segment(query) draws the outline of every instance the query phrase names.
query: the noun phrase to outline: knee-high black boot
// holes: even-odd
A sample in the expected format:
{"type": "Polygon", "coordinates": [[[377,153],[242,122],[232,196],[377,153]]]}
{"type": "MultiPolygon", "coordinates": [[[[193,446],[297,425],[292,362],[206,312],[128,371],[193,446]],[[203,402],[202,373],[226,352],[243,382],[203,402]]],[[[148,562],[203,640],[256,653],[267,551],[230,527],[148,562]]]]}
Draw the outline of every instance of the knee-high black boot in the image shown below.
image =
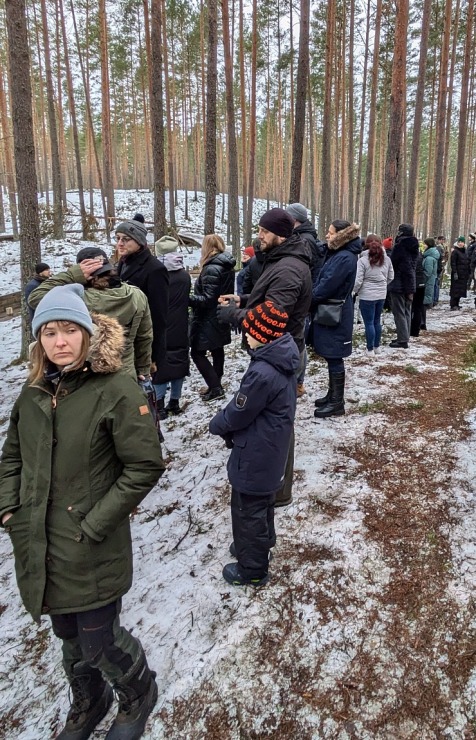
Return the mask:
{"type": "Polygon", "coordinates": [[[315,407],[318,408],[327,404],[330,398],[331,376],[330,371],[328,374],[328,388],[327,393],[323,396],[315,400],[315,407]]]}
{"type": "Polygon", "coordinates": [[[345,375],[345,371],[330,375],[330,384],[329,399],[327,403],[315,409],[314,416],[317,418],[325,418],[331,416],[339,416],[345,414],[344,399],[345,375]]]}

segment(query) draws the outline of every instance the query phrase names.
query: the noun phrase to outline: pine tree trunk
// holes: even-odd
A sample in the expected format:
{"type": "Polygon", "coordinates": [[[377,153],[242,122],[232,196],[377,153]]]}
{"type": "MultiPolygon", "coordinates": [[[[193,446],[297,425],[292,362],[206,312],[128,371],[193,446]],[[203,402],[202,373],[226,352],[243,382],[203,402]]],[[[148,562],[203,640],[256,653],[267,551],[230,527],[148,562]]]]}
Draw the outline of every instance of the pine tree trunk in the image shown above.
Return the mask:
{"type": "MultiPolygon", "coordinates": [[[[37,189],[37,181],[35,165],[35,151],[32,112],[32,94],[30,78],[30,63],[26,16],[25,0],[5,0],[6,21],[8,41],[8,59],[10,74],[14,152],[16,176],[18,191],[18,207],[20,223],[20,263],[22,294],[23,289],[41,258],[37,189]]],[[[28,355],[28,346],[31,339],[30,324],[22,296],[22,340],[21,355],[24,360],[28,355]]]]}
{"type": "Polygon", "coordinates": [[[207,80],[205,154],[205,205],[204,234],[212,234],[215,230],[216,198],[217,190],[217,155],[216,150],[217,128],[217,5],[216,0],[208,0],[208,41],[207,64],[207,80]]]}
{"type": "Polygon", "coordinates": [[[385,237],[396,233],[400,214],[397,207],[400,202],[400,193],[402,158],[402,146],[404,121],[407,42],[409,7],[409,0],[398,0],[397,7],[394,56],[393,60],[388,142],[386,157],[382,206],[382,219],[381,234],[385,237]]]}
{"type": "Polygon", "coordinates": [[[318,227],[322,238],[327,233],[327,229],[332,219],[331,206],[331,147],[332,125],[332,69],[334,57],[335,8],[335,0],[329,0],[327,7],[327,25],[325,71],[325,83],[323,117],[322,148],[321,181],[321,194],[318,227]]]}
{"type": "Polygon", "coordinates": [[[167,158],[168,180],[169,218],[171,228],[176,228],[175,218],[174,195],[175,184],[174,171],[174,150],[173,141],[172,118],[171,112],[172,104],[170,88],[171,84],[170,81],[168,57],[168,48],[166,28],[165,9],[165,2],[163,2],[162,9],[162,25],[163,41],[162,45],[163,53],[164,77],[165,89],[166,113],[167,139],[167,158]]]}
{"type": "MultiPolygon", "coordinates": [[[[10,142],[10,133],[8,125],[8,119],[6,99],[3,81],[3,73],[0,68],[0,110],[1,132],[3,139],[4,158],[5,162],[6,179],[11,218],[12,222],[12,231],[15,238],[19,237],[18,236],[17,205],[16,200],[16,191],[13,159],[10,142]]],[[[6,227],[4,223],[2,231],[6,227]]]]}
{"type": "Polygon", "coordinates": [[[158,239],[167,233],[167,227],[165,205],[165,165],[164,142],[164,119],[162,73],[162,21],[161,0],[151,0],[151,57],[149,61],[151,81],[151,101],[150,105],[152,136],[152,147],[154,178],[154,238],[158,239]]]}
{"type": "Polygon", "coordinates": [[[368,0],[367,7],[367,14],[366,33],[364,59],[363,81],[360,120],[360,127],[359,146],[355,201],[354,212],[354,217],[357,222],[359,221],[362,180],[363,148],[364,141],[366,101],[367,77],[369,50],[370,20],[370,9],[371,7],[370,0],[368,0]]]}
{"type": "Polygon", "coordinates": [[[43,33],[43,40],[45,60],[45,72],[47,95],[47,104],[50,140],[52,168],[53,206],[53,236],[58,239],[63,238],[64,234],[63,229],[63,207],[62,200],[61,167],[59,150],[58,135],[51,64],[49,45],[49,37],[47,19],[46,0],[41,0],[42,25],[43,33]]]}
{"type": "Polygon", "coordinates": [[[111,127],[110,112],[110,87],[108,53],[108,37],[105,0],[99,0],[99,14],[98,18],[101,59],[101,112],[102,134],[103,174],[104,189],[106,201],[107,213],[107,225],[108,233],[114,226],[115,207],[114,198],[113,158],[112,149],[111,127]]]}
{"type": "Polygon", "coordinates": [[[376,131],[377,99],[379,62],[380,33],[382,13],[382,0],[377,0],[372,70],[371,75],[371,92],[369,110],[369,125],[367,155],[365,184],[363,206],[361,222],[361,230],[363,235],[367,234],[369,230],[370,206],[373,184],[376,131]]]}
{"type": "Polygon", "coordinates": [[[302,171],[302,167],[306,114],[306,103],[309,73],[309,37],[310,15],[310,0],[300,0],[300,28],[299,51],[296,86],[295,111],[292,152],[291,175],[289,197],[289,202],[299,202],[300,198],[302,171]]]}
{"type": "Polygon", "coordinates": [[[443,194],[444,183],[443,179],[444,159],[447,86],[447,81],[452,4],[452,0],[446,0],[445,9],[443,41],[441,51],[436,126],[435,159],[433,183],[433,194],[432,213],[430,227],[431,233],[437,235],[441,233],[443,221],[443,194]]]}
{"type": "Polygon", "coordinates": [[[460,103],[459,126],[457,161],[455,184],[455,191],[453,201],[453,207],[451,233],[451,244],[457,237],[460,230],[461,216],[461,208],[465,162],[466,140],[467,136],[468,98],[469,79],[471,67],[471,57],[473,42],[474,0],[468,0],[466,23],[465,22],[466,32],[464,54],[464,60],[460,103]]]}
{"type": "Polygon", "coordinates": [[[227,125],[228,137],[228,220],[230,231],[233,255],[238,263],[240,255],[240,236],[238,182],[238,163],[236,133],[233,87],[233,63],[230,40],[228,0],[222,0],[222,15],[225,70],[226,94],[227,125]]]}
{"type": "Polygon", "coordinates": [[[418,172],[420,145],[426,77],[426,68],[428,52],[428,44],[430,24],[431,0],[424,0],[421,30],[419,66],[414,118],[412,136],[412,147],[411,160],[408,181],[407,204],[405,219],[408,223],[415,224],[415,206],[418,177],[418,172]]]}
{"type": "Polygon", "coordinates": [[[355,0],[350,0],[349,40],[349,58],[348,81],[348,172],[347,176],[348,182],[348,208],[349,220],[353,220],[354,200],[354,104],[354,45],[355,23],[355,0]]]}
{"type": "Polygon", "coordinates": [[[250,122],[249,137],[250,141],[249,154],[248,181],[248,193],[246,211],[246,220],[244,230],[244,240],[246,244],[250,244],[252,239],[252,220],[254,196],[255,170],[256,144],[256,115],[257,63],[258,32],[257,29],[257,0],[253,0],[252,23],[252,49],[251,72],[250,122]]]}
{"type": "Polygon", "coordinates": [[[88,221],[85,205],[84,196],[84,187],[81,160],[81,156],[79,140],[73,82],[70,63],[63,4],[63,0],[59,0],[59,7],[63,45],[63,49],[68,91],[68,97],[74,148],[74,152],[78,190],[82,230],[82,238],[87,239],[89,234],[88,221]]]}

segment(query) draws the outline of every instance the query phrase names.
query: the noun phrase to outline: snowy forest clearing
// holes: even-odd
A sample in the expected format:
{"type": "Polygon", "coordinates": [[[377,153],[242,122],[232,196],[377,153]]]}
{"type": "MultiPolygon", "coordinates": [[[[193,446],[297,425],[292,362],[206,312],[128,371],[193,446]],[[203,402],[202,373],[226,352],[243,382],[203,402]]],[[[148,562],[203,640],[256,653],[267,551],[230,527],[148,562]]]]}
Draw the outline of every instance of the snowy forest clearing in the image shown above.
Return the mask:
{"type": "MultiPolygon", "coordinates": [[[[225,448],[207,433],[207,423],[219,403],[204,405],[196,393],[202,382],[194,369],[184,389],[185,413],[164,423],[167,472],[133,517],[135,564],[134,586],[124,599],[124,623],[143,641],[158,676],[160,701],[147,726],[149,739],[237,738],[472,737],[476,726],[475,621],[473,591],[476,578],[476,547],[472,447],[475,432],[474,383],[461,374],[463,356],[475,335],[470,301],[455,315],[444,301],[428,315],[429,332],[400,352],[385,348],[380,359],[369,362],[363,353],[362,330],[357,327],[356,350],[348,362],[347,415],[339,419],[314,420],[312,400],[325,384],[325,369],[321,360],[312,358],[306,380],[307,394],[297,404],[294,504],[277,512],[278,538],[269,586],[259,590],[230,588],[220,576],[231,542],[225,448]]],[[[59,646],[45,619],[38,628],[22,608],[17,592],[7,535],[0,540],[1,564],[0,628],[5,643],[0,660],[1,713],[4,737],[41,740],[55,736],[68,705],[59,646]]],[[[19,318],[0,323],[2,352],[1,433],[5,432],[9,411],[25,376],[25,366],[15,364],[19,345],[19,318]]],[[[235,389],[248,362],[237,338],[228,349],[225,374],[227,398],[235,389]]],[[[386,315],[385,342],[390,338],[392,321],[386,315]]],[[[111,714],[94,735],[103,738],[111,714]]]]}
{"type": "MultiPolygon", "coordinates": [[[[362,325],[355,325],[354,353],[347,363],[346,417],[317,421],[313,416],[313,399],[323,391],[328,373],[322,360],[312,356],[305,383],[308,392],[297,404],[294,504],[276,512],[278,537],[269,585],[260,590],[230,588],[221,577],[231,539],[226,463],[228,450],[206,430],[220,402],[206,405],[197,397],[202,380],[194,368],[183,389],[184,413],[163,423],[167,472],[133,517],[135,567],[134,586],[124,599],[123,622],[142,640],[159,681],[159,702],[150,719],[145,737],[155,740],[202,740],[359,738],[471,738],[476,733],[476,676],[474,584],[476,580],[476,521],[472,445],[476,437],[474,377],[462,368],[476,366],[473,296],[463,301],[461,312],[450,312],[445,290],[439,306],[428,313],[428,331],[412,342],[408,351],[387,348],[375,361],[366,358],[362,325]]],[[[22,607],[16,587],[9,538],[0,537],[0,630],[4,640],[0,663],[0,716],[3,736],[13,740],[48,740],[56,735],[69,708],[58,640],[53,637],[46,617],[38,628],[22,607]]],[[[26,366],[19,363],[20,317],[1,321],[0,434],[2,444],[11,408],[26,376],[26,366]]],[[[1,245],[0,295],[19,289],[18,242],[1,245]]],[[[72,238],[60,242],[46,239],[41,254],[56,272],[71,262],[84,243],[72,238]]],[[[227,351],[224,380],[228,399],[236,388],[249,361],[237,336],[227,351]]],[[[146,192],[117,195],[120,214],[125,217],[140,209],[151,219],[152,195],[146,192]]],[[[393,318],[385,314],[384,346],[393,335],[393,318]]],[[[189,229],[199,229],[204,205],[199,203],[189,229]]],[[[103,738],[113,715],[112,710],[93,736],[103,738]]],[[[257,215],[267,209],[264,201],[256,202],[257,215]]]]}

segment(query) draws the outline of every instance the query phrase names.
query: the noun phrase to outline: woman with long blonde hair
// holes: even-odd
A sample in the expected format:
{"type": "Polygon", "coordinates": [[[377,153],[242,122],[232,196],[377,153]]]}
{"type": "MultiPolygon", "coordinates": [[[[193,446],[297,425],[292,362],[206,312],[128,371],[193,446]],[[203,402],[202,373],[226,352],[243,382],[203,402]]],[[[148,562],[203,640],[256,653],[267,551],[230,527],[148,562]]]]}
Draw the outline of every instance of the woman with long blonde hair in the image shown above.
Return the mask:
{"type": "Polygon", "coordinates": [[[218,321],[217,314],[218,299],[221,295],[234,293],[234,272],[235,260],[226,253],[224,241],[218,234],[205,235],[202,246],[200,264],[200,274],[194,286],[194,293],[189,300],[192,311],[190,335],[191,349],[191,357],[207,385],[206,392],[201,396],[205,402],[224,397],[224,393],[221,383],[224,370],[224,345],[231,343],[231,332],[229,324],[223,324],[218,321]],[[212,363],[207,357],[207,351],[211,353],[212,363]]]}

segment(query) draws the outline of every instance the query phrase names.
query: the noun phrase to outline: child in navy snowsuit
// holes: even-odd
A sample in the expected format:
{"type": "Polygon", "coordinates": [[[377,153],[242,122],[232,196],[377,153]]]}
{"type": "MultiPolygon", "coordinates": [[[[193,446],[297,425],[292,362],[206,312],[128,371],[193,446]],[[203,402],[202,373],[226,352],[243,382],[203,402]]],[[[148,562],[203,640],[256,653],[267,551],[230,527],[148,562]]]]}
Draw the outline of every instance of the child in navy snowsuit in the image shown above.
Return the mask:
{"type": "Polygon", "coordinates": [[[288,316],[285,311],[271,301],[267,301],[248,311],[242,325],[250,348],[251,362],[243,377],[238,391],[228,405],[209,422],[210,433],[222,436],[232,449],[228,463],[228,475],[232,488],[231,506],[233,541],[229,552],[237,557],[238,562],[227,564],[223,570],[223,577],[233,585],[262,585],[268,581],[269,550],[276,542],[274,523],[274,505],[276,494],[282,486],[296,408],[296,373],[301,358],[293,337],[285,332],[288,316]]]}

